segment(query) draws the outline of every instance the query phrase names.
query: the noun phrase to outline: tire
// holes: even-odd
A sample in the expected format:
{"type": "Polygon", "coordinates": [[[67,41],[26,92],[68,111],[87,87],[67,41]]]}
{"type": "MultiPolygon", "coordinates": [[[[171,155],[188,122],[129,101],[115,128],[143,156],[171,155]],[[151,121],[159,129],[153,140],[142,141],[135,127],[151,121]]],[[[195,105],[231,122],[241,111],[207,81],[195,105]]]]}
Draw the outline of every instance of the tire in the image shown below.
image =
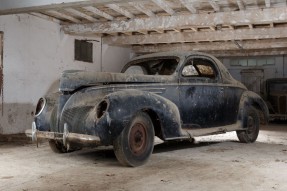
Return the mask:
{"type": "Polygon", "coordinates": [[[52,151],[56,153],[67,153],[68,151],[66,147],[60,142],[53,140],[49,140],[49,145],[52,151]]]}
{"type": "Polygon", "coordinates": [[[139,166],[145,164],[148,160],[153,151],[154,143],[154,135],[155,137],[154,128],[152,122],[150,118],[146,113],[142,112],[138,112],[131,120],[123,130],[119,136],[115,139],[113,144],[116,157],[121,164],[125,166],[129,166],[134,167],[139,166]]]}
{"type": "Polygon", "coordinates": [[[255,142],[258,136],[259,132],[259,117],[258,113],[255,108],[251,107],[247,109],[246,114],[243,119],[243,127],[247,130],[244,130],[236,131],[239,141],[243,143],[251,143],[255,142]]]}
{"type": "Polygon", "coordinates": [[[73,145],[73,147],[69,147],[69,149],[63,145],[64,144],[58,141],[53,140],[49,140],[49,145],[52,151],[56,153],[67,153],[72,152],[77,150],[81,150],[82,148],[83,147],[73,145]]]}

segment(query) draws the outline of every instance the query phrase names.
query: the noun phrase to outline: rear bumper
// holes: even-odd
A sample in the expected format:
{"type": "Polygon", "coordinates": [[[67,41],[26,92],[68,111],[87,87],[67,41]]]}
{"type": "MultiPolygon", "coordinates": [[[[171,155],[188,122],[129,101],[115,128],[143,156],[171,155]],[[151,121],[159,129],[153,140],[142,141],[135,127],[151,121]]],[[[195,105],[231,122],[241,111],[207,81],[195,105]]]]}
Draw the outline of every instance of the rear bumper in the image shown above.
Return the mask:
{"type": "Polygon", "coordinates": [[[31,137],[33,142],[36,142],[41,139],[51,140],[55,140],[63,142],[63,143],[66,147],[69,143],[76,143],[84,145],[95,146],[103,145],[101,143],[101,142],[100,138],[97,136],[89,135],[74,133],[70,133],[68,130],[67,124],[64,125],[64,132],[62,133],[45,131],[41,131],[37,130],[35,122],[33,122],[32,125],[32,129],[29,129],[25,131],[25,133],[27,137],[31,137]]]}

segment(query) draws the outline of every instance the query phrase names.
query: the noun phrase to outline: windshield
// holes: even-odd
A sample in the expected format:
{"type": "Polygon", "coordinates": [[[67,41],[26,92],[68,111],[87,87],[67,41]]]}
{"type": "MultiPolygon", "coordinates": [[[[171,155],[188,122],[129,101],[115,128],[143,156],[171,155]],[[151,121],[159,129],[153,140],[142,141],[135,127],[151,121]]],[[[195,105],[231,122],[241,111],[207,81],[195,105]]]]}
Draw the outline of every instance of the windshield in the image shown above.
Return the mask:
{"type": "Polygon", "coordinates": [[[175,71],[179,61],[179,58],[151,58],[153,59],[142,60],[138,62],[133,63],[124,68],[123,73],[130,74],[134,74],[153,75],[170,75],[174,74],[175,71]]]}

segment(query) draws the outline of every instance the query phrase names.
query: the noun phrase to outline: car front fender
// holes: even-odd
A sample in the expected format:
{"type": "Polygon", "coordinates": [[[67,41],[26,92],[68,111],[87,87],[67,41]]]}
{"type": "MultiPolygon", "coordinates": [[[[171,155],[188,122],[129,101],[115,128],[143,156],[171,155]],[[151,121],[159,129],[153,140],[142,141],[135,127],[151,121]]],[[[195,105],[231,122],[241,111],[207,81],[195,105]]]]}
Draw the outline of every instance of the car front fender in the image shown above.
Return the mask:
{"type": "MultiPolygon", "coordinates": [[[[160,137],[164,139],[172,137],[179,137],[182,135],[181,130],[180,116],[179,111],[177,107],[174,103],[167,99],[159,95],[153,93],[131,89],[114,92],[108,95],[104,99],[107,103],[107,109],[102,116],[97,115],[98,119],[97,120],[96,126],[106,125],[109,130],[111,141],[115,139],[129,123],[134,115],[138,112],[142,111],[151,114],[156,114],[151,116],[154,126],[159,123],[159,127],[154,128],[160,128],[162,137],[160,137]],[[160,122],[155,124],[155,121],[160,122]]],[[[100,109],[95,109],[98,111],[100,109]]]]}

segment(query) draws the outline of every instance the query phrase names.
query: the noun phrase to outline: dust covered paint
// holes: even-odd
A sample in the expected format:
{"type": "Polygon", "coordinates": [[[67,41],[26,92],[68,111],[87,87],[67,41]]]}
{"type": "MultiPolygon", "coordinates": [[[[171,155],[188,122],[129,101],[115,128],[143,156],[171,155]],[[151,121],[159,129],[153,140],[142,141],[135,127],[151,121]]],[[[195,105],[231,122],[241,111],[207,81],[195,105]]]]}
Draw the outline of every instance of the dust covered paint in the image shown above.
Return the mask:
{"type": "Polygon", "coordinates": [[[192,139],[196,136],[236,131],[240,134],[239,138],[241,142],[254,142],[258,134],[259,113],[263,121],[268,120],[268,110],[263,100],[256,94],[247,90],[245,86],[234,79],[220,61],[211,55],[197,52],[186,52],[182,53],[172,52],[167,52],[141,56],[132,60],[123,68],[122,73],[107,73],[76,71],[67,71],[63,73],[60,82],[60,92],[45,96],[39,104],[42,108],[36,110],[35,124],[36,128],[32,133],[38,139],[47,137],[39,135],[49,134],[49,139],[58,150],[78,148],[84,146],[113,145],[118,160],[123,164],[129,166],[138,166],[143,164],[151,154],[153,146],[153,137],[157,136],[164,141],[192,139]],[[241,134],[249,131],[253,134],[241,134]],[[249,119],[254,120],[252,125],[249,119]],[[140,155],[136,151],[141,151],[140,155]],[[75,136],[77,134],[82,136],[75,136]]]}

